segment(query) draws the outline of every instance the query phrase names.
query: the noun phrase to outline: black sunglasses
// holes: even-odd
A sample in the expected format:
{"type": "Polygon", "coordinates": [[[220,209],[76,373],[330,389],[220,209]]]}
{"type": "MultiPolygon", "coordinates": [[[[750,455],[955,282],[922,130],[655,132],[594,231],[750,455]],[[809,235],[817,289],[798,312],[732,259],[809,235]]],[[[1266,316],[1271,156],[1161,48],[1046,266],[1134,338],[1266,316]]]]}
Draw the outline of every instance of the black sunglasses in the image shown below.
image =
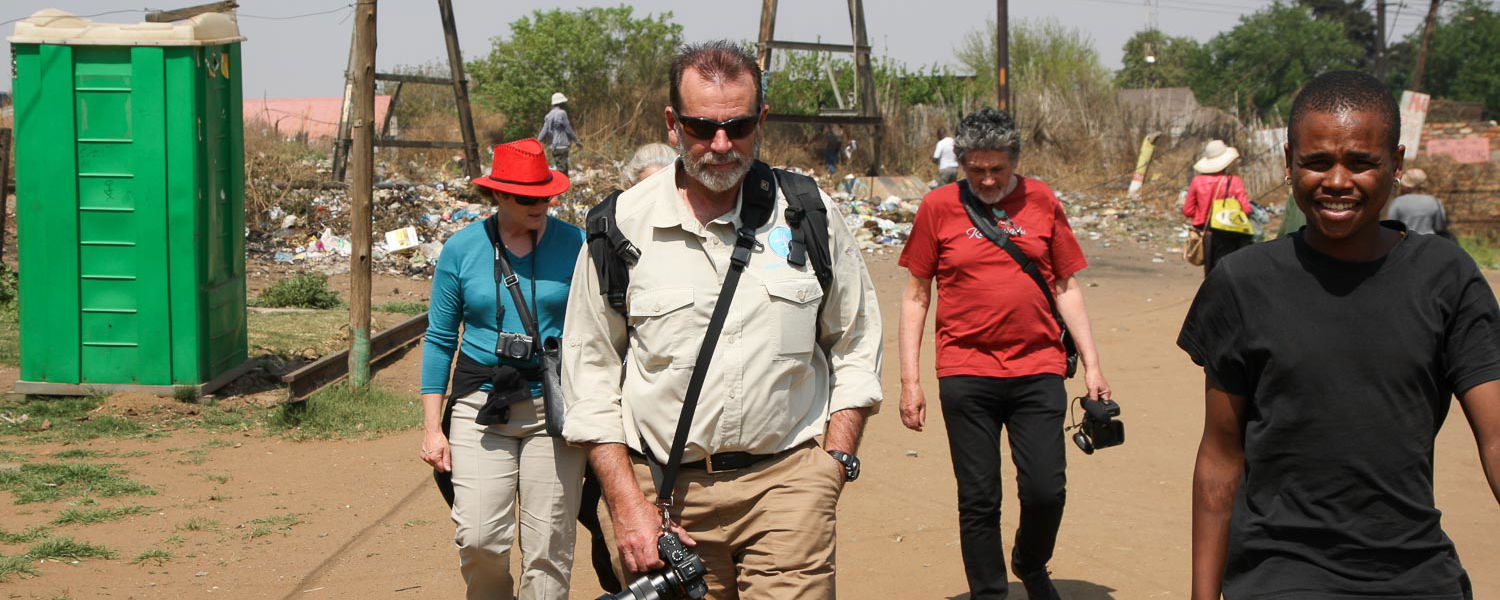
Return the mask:
{"type": "Polygon", "coordinates": [[[533,206],[537,204],[550,201],[551,197],[543,196],[527,196],[514,194],[510,194],[511,199],[516,203],[522,206],[533,206]]]}
{"type": "Polygon", "coordinates": [[[712,139],[720,128],[724,130],[730,139],[741,139],[754,132],[759,123],[759,116],[744,116],[736,117],[723,121],[715,121],[707,118],[678,115],[677,120],[689,134],[698,139],[712,139]]]}

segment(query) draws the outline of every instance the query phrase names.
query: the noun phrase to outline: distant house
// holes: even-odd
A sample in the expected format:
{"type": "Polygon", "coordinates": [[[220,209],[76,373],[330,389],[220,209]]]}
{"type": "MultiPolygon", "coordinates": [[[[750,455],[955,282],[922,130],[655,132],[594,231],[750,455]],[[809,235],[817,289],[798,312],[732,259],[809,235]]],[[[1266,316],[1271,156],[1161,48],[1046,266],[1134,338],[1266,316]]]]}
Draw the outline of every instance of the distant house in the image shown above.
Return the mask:
{"type": "Polygon", "coordinates": [[[1193,132],[1208,132],[1225,127],[1238,127],[1242,124],[1232,115],[1220,109],[1200,105],[1191,89],[1186,87],[1174,88],[1126,89],[1117,91],[1117,101],[1132,119],[1145,120],[1174,137],[1193,132]]]}
{"type": "MultiPolygon", "coordinates": [[[[243,104],[243,117],[246,122],[261,122],[269,125],[284,136],[291,137],[304,135],[308,138],[336,138],[343,100],[339,97],[299,98],[244,99],[243,104]]],[[[375,100],[375,120],[377,131],[384,118],[390,105],[391,95],[376,95],[375,100]]]]}

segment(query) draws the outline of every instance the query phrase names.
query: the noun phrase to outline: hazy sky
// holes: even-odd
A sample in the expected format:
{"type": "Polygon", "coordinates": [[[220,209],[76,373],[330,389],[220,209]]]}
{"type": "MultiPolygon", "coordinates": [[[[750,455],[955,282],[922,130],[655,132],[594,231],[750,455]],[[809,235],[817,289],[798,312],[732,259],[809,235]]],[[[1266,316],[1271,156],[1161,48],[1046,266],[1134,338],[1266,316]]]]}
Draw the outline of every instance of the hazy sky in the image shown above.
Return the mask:
{"type": "MultiPolygon", "coordinates": [[[[349,43],[352,11],[350,0],[240,0],[240,28],[247,39],[243,49],[244,92],[247,97],[340,96],[349,43]]],[[[865,0],[868,36],[877,53],[917,66],[936,63],[954,66],[953,49],[964,35],[995,16],[994,0],[865,0]]],[[[1149,12],[1145,0],[1012,0],[1009,9],[1012,19],[1053,18],[1090,34],[1106,68],[1119,68],[1123,42],[1147,24],[1149,12]]],[[[435,0],[383,0],[379,2],[377,70],[385,71],[397,65],[421,64],[446,57],[435,0]]],[[[631,3],[637,14],[672,12],[688,41],[722,38],[753,40],[758,29],[760,0],[637,0],[631,3]]],[[[493,36],[508,36],[509,22],[538,9],[619,5],[620,1],[454,0],[459,36],[466,60],[489,52],[493,36]]],[[[1270,0],[1156,0],[1158,26],[1169,34],[1205,40],[1237,23],[1238,17],[1270,4],[1270,0]]],[[[850,38],[845,0],[782,0],[775,35],[781,40],[847,43],[850,38]]],[[[163,0],[0,0],[0,22],[22,18],[42,8],[60,8],[79,15],[128,10],[94,19],[117,22],[140,22],[145,8],[171,8],[203,3],[208,0],[181,0],[162,5],[163,0]]],[[[1401,8],[1393,26],[1398,39],[1421,23],[1421,9],[1401,8]]],[[[0,64],[9,64],[9,44],[0,45],[0,64]]],[[[13,33],[14,24],[0,26],[7,37],[13,33]]],[[[0,89],[10,89],[7,78],[0,89]]]]}

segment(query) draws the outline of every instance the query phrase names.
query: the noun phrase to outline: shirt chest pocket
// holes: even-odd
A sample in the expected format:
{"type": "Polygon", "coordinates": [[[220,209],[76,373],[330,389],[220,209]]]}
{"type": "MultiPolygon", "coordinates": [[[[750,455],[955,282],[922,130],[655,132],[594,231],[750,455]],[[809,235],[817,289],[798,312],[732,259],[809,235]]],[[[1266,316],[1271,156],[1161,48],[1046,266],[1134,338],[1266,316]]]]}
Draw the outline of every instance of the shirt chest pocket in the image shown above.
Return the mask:
{"type": "Polygon", "coordinates": [[[814,349],[816,344],[817,322],[823,291],[816,279],[789,279],[764,282],[770,300],[771,316],[779,330],[778,358],[803,358],[814,349]]]}
{"type": "Polygon", "coordinates": [[[629,298],[629,325],[633,329],[631,359],[639,361],[646,370],[653,371],[668,367],[692,367],[697,349],[695,341],[701,342],[701,326],[694,323],[694,289],[689,287],[639,291],[629,298]]]}

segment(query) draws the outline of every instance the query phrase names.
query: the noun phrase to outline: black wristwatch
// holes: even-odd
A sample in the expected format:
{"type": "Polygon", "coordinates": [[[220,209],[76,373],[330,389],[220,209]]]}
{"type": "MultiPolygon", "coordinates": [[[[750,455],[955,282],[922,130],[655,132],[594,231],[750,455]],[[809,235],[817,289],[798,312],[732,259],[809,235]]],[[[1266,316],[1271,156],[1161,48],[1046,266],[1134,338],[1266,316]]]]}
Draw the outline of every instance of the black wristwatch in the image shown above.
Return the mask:
{"type": "Polygon", "coordinates": [[[850,454],[837,450],[828,450],[827,453],[844,466],[846,481],[853,481],[857,479],[860,473],[860,462],[858,458],[850,454]]]}

